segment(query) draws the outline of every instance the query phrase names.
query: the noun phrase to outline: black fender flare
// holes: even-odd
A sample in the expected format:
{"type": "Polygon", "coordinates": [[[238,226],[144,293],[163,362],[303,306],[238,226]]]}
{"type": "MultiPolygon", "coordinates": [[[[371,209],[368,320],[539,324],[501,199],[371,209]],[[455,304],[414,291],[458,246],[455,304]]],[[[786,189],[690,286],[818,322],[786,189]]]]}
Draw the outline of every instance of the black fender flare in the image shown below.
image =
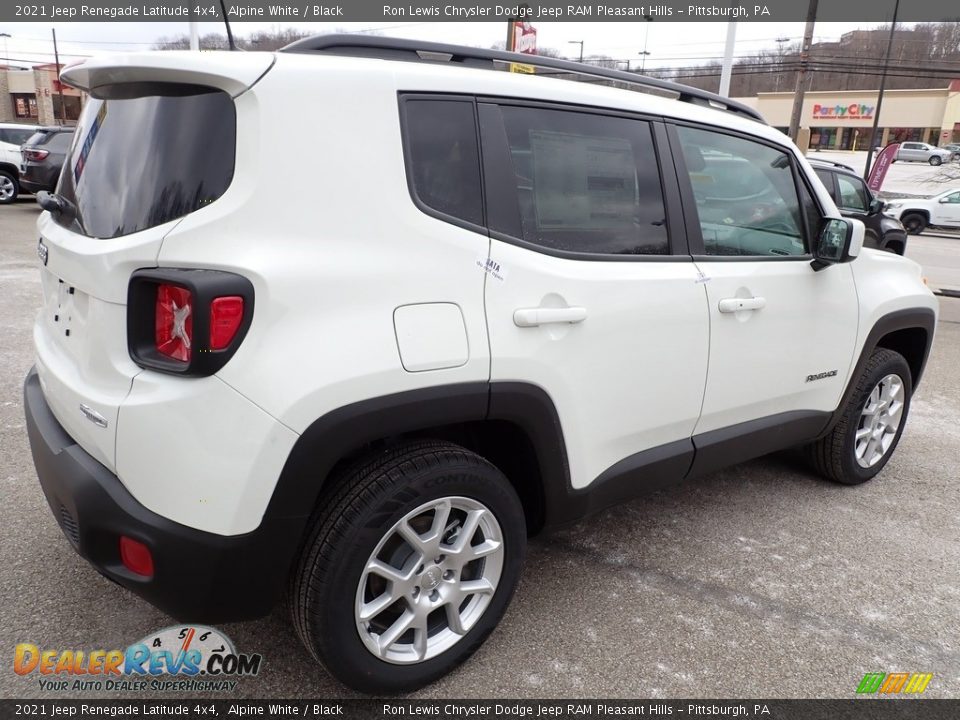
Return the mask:
{"type": "Polygon", "coordinates": [[[918,369],[913,373],[912,382],[914,392],[919,385],[929,356],[935,331],[936,317],[935,312],[930,308],[910,308],[892,312],[880,317],[874,324],[867,336],[840,402],[818,437],[823,437],[832,429],[841,416],[855,389],[857,380],[873,352],[878,346],[883,337],[895,331],[909,329],[923,329],[926,334],[926,344],[918,369]]]}

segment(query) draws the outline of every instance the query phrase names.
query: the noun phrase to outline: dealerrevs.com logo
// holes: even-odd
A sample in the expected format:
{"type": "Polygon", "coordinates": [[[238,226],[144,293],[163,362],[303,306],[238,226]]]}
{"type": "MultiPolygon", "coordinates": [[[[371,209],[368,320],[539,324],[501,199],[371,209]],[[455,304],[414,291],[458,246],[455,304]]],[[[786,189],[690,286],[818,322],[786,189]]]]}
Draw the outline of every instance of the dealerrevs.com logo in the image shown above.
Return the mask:
{"type": "Polygon", "coordinates": [[[147,636],[123,650],[74,650],[42,649],[31,643],[20,643],[15,647],[13,667],[15,673],[22,676],[37,675],[40,691],[118,690],[123,691],[233,691],[239,682],[236,678],[256,676],[262,665],[261,654],[238,654],[233,643],[223,632],[204,626],[172,626],[147,636]]]}

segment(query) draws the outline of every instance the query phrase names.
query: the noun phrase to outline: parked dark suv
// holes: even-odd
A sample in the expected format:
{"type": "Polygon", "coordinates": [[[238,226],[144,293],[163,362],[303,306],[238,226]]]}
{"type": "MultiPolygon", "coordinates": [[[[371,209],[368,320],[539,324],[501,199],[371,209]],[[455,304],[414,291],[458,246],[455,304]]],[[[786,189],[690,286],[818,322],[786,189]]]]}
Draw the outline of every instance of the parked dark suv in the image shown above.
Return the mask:
{"type": "Polygon", "coordinates": [[[74,128],[42,128],[32,135],[21,148],[20,187],[25,192],[36,193],[43,190],[53,191],[57,184],[66,154],[70,147],[74,132],[74,128]]]}
{"type": "Polygon", "coordinates": [[[883,201],[875,197],[864,181],[851,167],[821,159],[808,158],[816,173],[823,183],[843,216],[861,220],[866,226],[864,246],[881,249],[901,255],[905,253],[907,234],[901,222],[882,214],[883,201]]]}

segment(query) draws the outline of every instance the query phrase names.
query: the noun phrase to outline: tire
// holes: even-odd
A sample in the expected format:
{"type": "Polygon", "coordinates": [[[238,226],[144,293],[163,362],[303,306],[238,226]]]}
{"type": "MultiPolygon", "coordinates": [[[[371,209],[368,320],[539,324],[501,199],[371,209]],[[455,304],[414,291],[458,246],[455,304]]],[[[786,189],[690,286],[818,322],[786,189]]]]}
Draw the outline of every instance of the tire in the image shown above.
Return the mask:
{"type": "Polygon", "coordinates": [[[525,556],[526,528],[521,501],[503,473],[479,456],[454,444],[435,441],[416,441],[370,454],[339,475],[313,515],[309,533],[291,575],[287,598],[295,630],[308,650],[338,681],[361,692],[390,694],[412,691],[442,676],[461,664],[481,645],[500,620],[513,595],[525,556]],[[444,501],[450,504],[442,532],[431,538],[444,501]],[[470,518],[480,518],[469,541],[459,537],[470,518]],[[456,553],[486,552],[484,558],[465,562],[456,553]],[[395,635],[415,613],[419,623],[395,635]],[[394,635],[393,641],[380,646],[388,632],[394,635]],[[379,561],[378,571],[367,570],[373,561],[379,561]],[[408,538],[412,527],[419,546],[408,538]],[[476,592],[486,583],[493,591],[476,592]],[[371,614],[361,618],[361,606],[371,614]],[[387,565],[394,572],[381,575],[387,565]]]}
{"type": "Polygon", "coordinates": [[[932,166],[938,166],[942,164],[942,158],[939,156],[932,156],[929,160],[929,164],[932,166]]]}
{"type": "Polygon", "coordinates": [[[17,177],[5,170],[0,170],[0,204],[8,204],[15,201],[19,193],[19,183],[17,177]]]}
{"type": "Polygon", "coordinates": [[[845,485],[857,485],[870,480],[881,471],[897,447],[908,415],[912,391],[912,380],[909,366],[903,356],[891,350],[880,348],[874,350],[856,383],[854,390],[838,421],[826,436],[805,447],[806,453],[814,468],[826,478],[845,485]],[[868,435],[858,441],[857,434],[874,428],[880,439],[872,452],[870,446],[872,438],[868,435]],[[890,391],[891,402],[877,409],[877,400],[884,401],[885,387],[890,391]],[[870,405],[874,405],[881,422],[871,425],[870,405]],[[885,430],[882,418],[885,411],[890,415],[896,413],[895,427],[892,418],[885,430]],[[899,413],[895,406],[899,401],[899,413]]]}
{"type": "Polygon", "coordinates": [[[901,221],[908,234],[913,235],[917,235],[923,232],[926,228],[928,223],[926,217],[920,213],[912,212],[902,216],[901,221]]]}

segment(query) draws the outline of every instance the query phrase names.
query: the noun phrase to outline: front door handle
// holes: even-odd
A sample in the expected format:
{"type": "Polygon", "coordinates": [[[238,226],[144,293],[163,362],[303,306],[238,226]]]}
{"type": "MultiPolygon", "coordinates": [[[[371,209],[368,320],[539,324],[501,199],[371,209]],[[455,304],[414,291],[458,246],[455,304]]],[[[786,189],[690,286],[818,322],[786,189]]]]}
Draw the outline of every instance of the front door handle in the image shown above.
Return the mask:
{"type": "Polygon", "coordinates": [[[553,308],[526,308],[514,310],[514,323],[519,327],[533,327],[550,323],[578,323],[584,321],[587,315],[586,309],[581,307],[553,308]]]}
{"type": "Polygon", "coordinates": [[[733,298],[723,299],[719,301],[718,308],[721,313],[732,313],[744,310],[758,310],[764,308],[766,304],[765,298],[761,297],[753,297],[751,298],[733,298]]]}

